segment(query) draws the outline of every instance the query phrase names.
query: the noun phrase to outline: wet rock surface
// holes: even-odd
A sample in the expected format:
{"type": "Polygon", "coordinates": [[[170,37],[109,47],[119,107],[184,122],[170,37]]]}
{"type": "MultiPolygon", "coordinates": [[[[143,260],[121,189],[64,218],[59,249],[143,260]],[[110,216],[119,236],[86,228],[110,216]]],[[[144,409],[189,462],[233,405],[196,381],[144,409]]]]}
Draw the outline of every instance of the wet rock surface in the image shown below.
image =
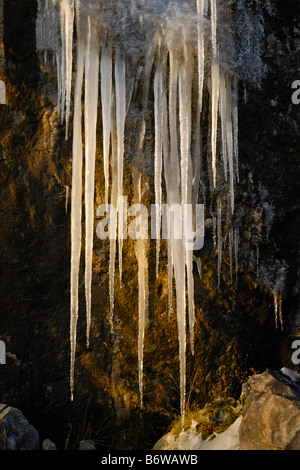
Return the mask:
{"type": "MultiPolygon", "coordinates": [[[[56,438],[59,427],[62,441],[66,438],[66,425],[75,419],[92,396],[92,416],[105,428],[106,418],[116,422],[124,421],[130,429],[130,415],[146,428],[145,422],[167,425],[173,413],[179,409],[178,385],[179,373],[176,314],[168,318],[167,277],[164,273],[155,281],[155,252],[150,259],[152,284],[149,320],[145,340],[145,402],[144,419],[140,419],[137,365],[137,269],[133,247],[129,243],[124,255],[124,287],[116,290],[115,335],[111,335],[108,319],[108,246],[95,239],[93,283],[93,324],[90,350],[85,349],[85,309],[82,294],[80,303],[75,401],[71,404],[69,392],[69,329],[70,205],[66,215],[66,195],[71,183],[71,140],[64,140],[65,130],[56,116],[56,76],[50,62],[45,66],[35,47],[35,31],[36,1],[5,1],[4,38],[6,69],[1,76],[7,86],[7,105],[0,105],[0,299],[0,339],[6,343],[6,364],[0,367],[0,399],[20,408],[41,433],[41,437],[48,438],[51,428],[56,438]]],[[[225,394],[231,396],[239,393],[241,376],[251,368],[261,371],[267,368],[294,367],[291,361],[293,335],[297,329],[296,319],[299,312],[299,275],[297,271],[299,256],[299,107],[291,102],[291,83],[299,77],[299,34],[297,30],[296,1],[290,0],[283,3],[277,0],[278,13],[267,23],[263,55],[269,70],[260,90],[248,90],[247,103],[241,99],[239,112],[240,184],[237,190],[237,218],[241,227],[238,282],[230,283],[229,258],[224,254],[221,289],[217,287],[216,265],[217,259],[212,240],[212,230],[207,230],[205,247],[202,252],[202,279],[195,270],[196,306],[195,357],[188,350],[187,367],[189,401],[203,404],[225,394]],[[273,298],[268,282],[276,278],[279,265],[288,267],[283,297],[283,331],[275,328],[273,298]],[[257,272],[257,244],[260,253],[257,272]],[[262,231],[258,230],[260,213],[262,231]]],[[[96,205],[103,194],[102,145],[99,140],[97,152],[96,205]]],[[[125,172],[130,176],[130,168],[126,161],[125,172]]],[[[166,256],[160,266],[166,265],[166,256]]]]}

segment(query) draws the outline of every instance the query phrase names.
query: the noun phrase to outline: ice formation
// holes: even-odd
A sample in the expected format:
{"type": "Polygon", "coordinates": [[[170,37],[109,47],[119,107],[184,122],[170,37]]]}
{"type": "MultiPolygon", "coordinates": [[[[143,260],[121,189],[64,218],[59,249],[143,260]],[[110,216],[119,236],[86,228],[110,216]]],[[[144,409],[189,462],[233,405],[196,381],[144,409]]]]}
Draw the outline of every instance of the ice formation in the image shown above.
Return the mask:
{"type": "MultiPolygon", "coordinates": [[[[58,113],[65,122],[67,137],[71,108],[71,99],[74,95],[72,188],[71,197],[71,315],[70,331],[71,353],[70,384],[73,398],[78,302],[79,264],[82,239],[81,227],[82,215],[82,185],[83,161],[85,161],[85,274],[87,321],[87,344],[89,344],[92,299],[91,295],[94,218],[95,162],[97,135],[97,110],[101,106],[102,118],[104,193],[105,203],[110,203],[117,209],[118,223],[111,228],[109,274],[110,320],[113,330],[115,272],[118,254],[120,284],[122,280],[122,253],[124,237],[124,154],[131,151],[134,194],[136,204],[143,201],[143,174],[146,164],[145,158],[146,134],[152,89],[154,100],[153,109],[154,147],[153,166],[156,213],[156,271],[158,276],[161,244],[161,204],[176,205],[197,204],[201,191],[208,187],[216,243],[218,251],[218,281],[220,285],[223,242],[222,220],[231,218],[234,212],[235,186],[238,179],[238,81],[242,69],[244,82],[253,75],[237,52],[233,31],[235,22],[229,2],[218,0],[121,0],[117,1],[91,0],[39,0],[39,12],[37,22],[37,46],[39,50],[52,52],[56,61],[58,78],[58,113]],[[127,113],[130,109],[133,84],[142,88],[134,150],[126,148],[125,134],[127,113]],[[207,139],[208,151],[204,155],[202,117],[209,123],[207,139]],[[208,173],[204,174],[202,164],[205,157],[208,163],[208,173]],[[74,89],[72,79],[73,71],[75,75],[74,89]],[[85,152],[83,156],[83,129],[85,152]],[[73,44],[73,32],[77,38],[73,44]]],[[[180,367],[181,413],[184,420],[186,377],[186,345],[187,335],[186,314],[188,311],[190,347],[194,353],[194,329],[195,317],[193,263],[195,259],[201,275],[201,259],[188,249],[186,236],[178,240],[172,231],[167,241],[169,292],[169,308],[171,312],[173,279],[175,285],[180,367]]],[[[138,370],[141,400],[143,404],[143,350],[148,301],[147,241],[139,238],[135,241],[138,269],[139,301],[138,370]]],[[[238,233],[230,224],[230,266],[231,280],[234,257],[237,274],[238,233]]],[[[240,1],[238,5],[245,16],[248,8],[240,1]]],[[[195,224],[196,216],[195,211],[192,215],[195,224]]]]}

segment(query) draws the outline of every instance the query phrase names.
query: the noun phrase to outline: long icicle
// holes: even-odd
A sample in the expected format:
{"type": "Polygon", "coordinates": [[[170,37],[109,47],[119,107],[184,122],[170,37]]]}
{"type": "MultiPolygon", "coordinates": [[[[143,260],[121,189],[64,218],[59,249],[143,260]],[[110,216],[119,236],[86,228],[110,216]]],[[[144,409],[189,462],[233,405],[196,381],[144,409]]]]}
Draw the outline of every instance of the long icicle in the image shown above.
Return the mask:
{"type": "Polygon", "coordinates": [[[115,78],[116,100],[116,112],[117,134],[117,151],[118,173],[118,219],[119,223],[118,227],[119,229],[118,233],[119,237],[119,268],[120,286],[122,282],[122,257],[124,230],[124,224],[123,222],[124,218],[123,197],[123,169],[124,147],[124,135],[126,111],[126,80],[125,57],[121,52],[119,47],[117,47],[115,53],[115,78]]]}
{"type": "Polygon", "coordinates": [[[85,108],[84,112],[85,126],[85,225],[86,231],[85,246],[85,285],[86,303],[87,325],[87,347],[89,347],[90,328],[91,320],[91,295],[92,273],[93,238],[94,228],[94,200],[95,178],[96,131],[97,125],[98,98],[99,80],[99,42],[95,36],[98,33],[91,23],[92,19],[88,17],[87,45],[85,71],[85,108]]]}
{"type": "Polygon", "coordinates": [[[154,172],[155,199],[156,215],[155,223],[156,229],[156,277],[158,277],[159,262],[160,244],[161,216],[162,190],[162,166],[163,122],[163,81],[162,62],[160,58],[156,68],[154,80],[154,104],[155,126],[155,139],[154,172]]]}
{"type": "MultiPolygon", "coordinates": [[[[148,308],[148,267],[146,247],[146,240],[141,236],[139,236],[136,241],[136,251],[138,263],[138,341],[138,361],[139,381],[140,403],[142,409],[143,407],[143,372],[144,350],[145,327],[148,308]]],[[[141,194],[141,172],[134,168],[133,173],[134,196],[136,204],[141,204],[142,195],[141,194]]]]}
{"type": "Polygon", "coordinates": [[[71,348],[70,381],[71,399],[73,402],[74,386],[74,374],[76,347],[76,337],[78,313],[78,294],[79,272],[82,231],[81,229],[82,217],[82,130],[81,117],[82,119],[82,105],[81,100],[83,83],[84,65],[85,46],[80,30],[79,19],[77,18],[78,41],[77,46],[77,70],[75,90],[74,116],[73,123],[73,154],[72,177],[71,212],[71,269],[70,308],[70,342],[71,348]]]}
{"type": "MultiPolygon", "coordinates": [[[[118,168],[116,146],[116,140],[115,107],[115,102],[114,97],[112,97],[111,110],[111,137],[112,159],[112,176],[111,199],[111,204],[117,211],[118,197],[118,168]]],[[[116,251],[117,225],[116,221],[115,221],[110,239],[110,246],[109,269],[109,285],[110,307],[110,319],[111,329],[113,332],[114,326],[113,318],[114,314],[114,291],[115,273],[116,251]]]]}
{"type": "Polygon", "coordinates": [[[198,19],[197,23],[198,41],[198,82],[199,104],[199,111],[201,114],[202,108],[203,91],[204,77],[205,53],[204,46],[204,0],[197,0],[197,15],[198,19]]]}
{"type": "Polygon", "coordinates": [[[226,86],[227,94],[227,115],[226,119],[227,133],[226,139],[227,145],[227,151],[229,171],[229,177],[230,181],[229,185],[231,208],[231,212],[233,215],[234,211],[235,196],[234,189],[234,154],[233,156],[234,148],[233,136],[232,117],[232,96],[231,83],[228,78],[226,86]]]}
{"type": "Polygon", "coordinates": [[[216,185],[216,162],[217,140],[218,118],[219,87],[219,58],[214,55],[212,60],[211,73],[211,83],[212,81],[211,90],[211,118],[212,122],[211,127],[211,144],[212,162],[213,184],[214,188],[216,185]]]}
{"type": "Polygon", "coordinates": [[[109,162],[110,144],[111,122],[111,112],[112,90],[112,48],[111,44],[102,46],[101,65],[101,90],[102,112],[103,140],[103,156],[104,166],[105,188],[105,203],[108,203],[109,177],[109,162]]]}

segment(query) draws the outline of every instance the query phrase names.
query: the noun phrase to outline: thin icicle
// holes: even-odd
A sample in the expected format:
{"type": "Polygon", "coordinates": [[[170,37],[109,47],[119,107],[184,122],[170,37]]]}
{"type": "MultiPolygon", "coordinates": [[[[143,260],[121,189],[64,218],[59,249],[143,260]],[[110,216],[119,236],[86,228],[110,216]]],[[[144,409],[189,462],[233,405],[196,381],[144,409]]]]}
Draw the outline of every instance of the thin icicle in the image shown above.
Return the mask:
{"type": "Polygon", "coordinates": [[[218,270],[217,268],[218,276],[218,286],[220,286],[221,267],[222,263],[222,214],[221,199],[218,199],[217,214],[217,237],[218,257],[218,270]]]}
{"type": "Polygon", "coordinates": [[[61,114],[62,110],[62,104],[61,100],[62,92],[62,85],[61,66],[61,59],[62,61],[61,55],[61,51],[59,50],[60,51],[56,51],[55,56],[56,54],[57,74],[57,112],[58,118],[61,114]]]}
{"type": "Polygon", "coordinates": [[[118,204],[119,252],[119,267],[120,287],[122,282],[122,256],[124,232],[124,210],[122,202],[123,191],[123,169],[124,147],[124,134],[125,128],[126,106],[126,80],[125,57],[121,52],[119,47],[117,47],[115,53],[115,78],[116,100],[116,113],[117,135],[117,153],[118,175],[118,201],[122,201],[118,204]]]}
{"type": "Polygon", "coordinates": [[[184,246],[181,240],[174,240],[174,251],[173,255],[176,291],[177,317],[178,329],[179,351],[180,373],[180,401],[181,419],[182,429],[184,425],[185,413],[186,380],[186,286],[185,265],[184,246]]]}
{"type": "Polygon", "coordinates": [[[215,55],[212,60],[211,73],[211,122],[212,120],[211,129],[211,146],[212,162],[213,184],[214,188],[216,185],[216,163],[217,141],[218,119],[218,113],[219,91],[219,58],[215,55]]]}
{"type": "Polygon", "coordinates": [[[102,46],[101,65],[101,89],[102,111],[103,139],[103,156],[104,166],[105,188],[105,203],[108,203],[109,174],[109,161],[110,143],[111,121],[111,111],[112,89],[112,48],[111,44],[102,46]]]}
{"type": "MultiPolygon", "coordinates": [[[[139,382],[140,402],[142,408],[143,406],[143,372],[144,350],[145,327],[148,308],[148,266],[146,248],[146,240],[140,237],[136,241],[136,251],[138,263],[138,315],[139,319],[138,336],[138,360],[139,382]]],[[[138,170],[134,169],[133,173],[134,195],[136,204],[141,204],[141,174],[138,170]]]]}
{"type": "Polygon", "coordinates": [[[179,68],[179,112],[180,132],[181,172],[181,201],[183,205],[188,203],[189,168],[190,158],[191,130],[191,84],[192,78],[191,69],[191,65],[189,61],[189,55],[186,44],[184,47],[184,60],[179,68]]]}
{"type": "Polygon", "coordinates": [[[238,138],[238,98],[239,100],[238,93],[238,85],[236,77],[234,80],[233,87],[233,103],[232,107],[233,121],[233,134],[234,146],[233,144],[234,150],[234,156],[235,162],[237,183],[239,183],[239,159],[238,138]]]}
{"type": "Polygon", "coordinates": [[[69,186],[65,186],[65,212],[67,215],[68,211],[68,207],[69,195],[69,186]]]}
{"type": "Polygon", "coordinates": [[[279,320],[280,322],[282,332],[283,330],[283,325],[282,308],[282,298],[280,295],[278,299],[279,320]]]}
{"type": "MultiPolygon", "coordinates": [[[[188,144],[187,140],[188,132],[188,125],[185,120],[187,103],[183,101],[186,94],[185,71],[182,66],[179,74],[179,57],[176,49],[170,48],[169,53],[170,64],[169,79],[169,118],[170,140],[170,158],[165,160],[166,166],[164,173],[166,183],[167,195],[167,202],[170,208],[176,204],[181,205],[180,168],[180,155],[178,151],[178,137],[177,120],[178,116],[177,107],[177,99],[179,95],[181,103],[179,107],[179,111],[181,118],[180,139],[181,137],[181,151],[187,154],[188,144]],[[181,79],[180,91],[178,95],[178,86],[179,75],[181,79]]],[[[173,227],[171,223],[170,243],[171,247],[171,257],[174,270],[174,274],[176,298],[176,305],[178,332],[180,370],[180,400],[181,422],[183,429],[185,414],[186,378],[186,260],[185,253],[186,249],[184,240],[180,239],[175,239],[173,227]]],[[[187,189],[184,189],[184,183],[183,188],[187,196],[187,189]]]]}
{"type": "Polygon", "coordinates": [[[274,305],[275,321],[275,326],[277,330],[278,327],[278,296],[276,292],[273,293],[274,301],[274,305]]]}
{"type": "MultiPolygon", "coordinates": [[[[117,154],[115,146],[116,145],[115,116],[115,104],[114,99],[112,99],[111,106],[111,137],[112,159],[112,176],[111,199],[111,205],[117,209],[118,199],[118,169],[117,154]]],[[[117,228],[117,224],[115,223],[112,229],[112,234],[110,238],[110,246],[109,269],[109,285],[110,307],[110,319],[111,329],[113,332],[114,326],[113,318],[114,316],[114,292],[115,272],[116,250],[117,228]]]]}
{"type": "Polygon", "coordinates": [[[198,41],[198,82],[199,104],[199,111],[201,114],[202,108],[203,89],[204,77],[205,54],[204,47],[204,0],[197,0],[197,15],[198,19],[197,23],[198,41]]]}
{"type": "MultiPolygon", "coordinates": [[[[170,164],[170,145],[169,138],[168,115],[167,90],[167,84],[166,75],[164,72],[163,77],[163,91],[162,104],[163,102],[162,111],[162,132],[163,154],[164,167],[165,169],[169,168],[170,164]]],[[[172,235],[167,240],[168,271],[168,316],[170,317],[172,313],[173,293],[173,254],[172,235]]],[[[171,182],[169,179],[170,174],[168,173],[165,178],[166,182],[170,188],[171,182]]]]}
{"type": "Polygon", "coordinates": [[[74,372],[75,362],[78,310],[78,293],[79,271],[81,243],[82,191],[82,127],[81,123],[82,113],[82,106],[81,101],[83,81],[84,65],[84,43],[80,37],[80,28],[78,28],[79,39],[77,45],[77,70],[75,90],[74,116],[73,123],[73,154],[72,177],[71,214],[71,271],[70,308],[70,341],[71,349],[70,380],[71,400],[73,400],[74,388],[74,372]]]}
{"type": "Polygon", "coordinates": [[[229,230],[229,235],[228,233],[229,239],[229,252],[230,270],[230,281],[232,284],[233,280],[233,229],[232,226],[229,230]]]}
{"type": "Polygon", "coordinates": [[[99,43],[96,36],[97,30],[93,28],[91,23],[92,19],[88,17],[87,47],[85,65],[85,108],[84,112],[85,124],[85,227],[86,231],[85,238],[85,284],[86,304],[87,326],[87,347],[89,347],[90,328],[91,318],[91,295],[92,273],[93,238],[94,228],[94,200],[95,178],[96,131],[97,125],[98,98],[99,80],[99,43]]]}
{"type": "Polygon", "coordinates": [[[234,244],[235,262],[235,267],[236,281],[238,281],[238,259],[239,241],[239,233],[238,229],[235,229],[234,232],[234,244]]]}
{"type": "Polygon", "coordinates": [[[217,6],[216,4],[217,0],[211,0],[211,40],[212,44],[213,56],[216,57],[217,53],[217,6]]]}
{"type": "Polygon", "coordinates": [[[73,36],[74,14],[75,13],[74,6],[74,0],[61,0],[60,4],[61,14],[61,27],[62,49],[61,74],[61,81],[62,85],[61,90],[61,119],[66,121],[66,137],[67,139],[70,114],[71,100],[72,74],[73,52],[72,50],[73,46],[73,36]]]}
{"type": "Polygon", "coordinates": [[[227,133],[226,137],[227,147],[227,151],[229,170],[229,177],[230,181],[229,186],[231,206],[231,212],[233,215],[234,211],[235,196],[234,187],[234,181],[235,177],[234,172],[234,157],[233,153],[234,149],[233,144],[233,140],[232,117],[232,96],[231,83],[229,79],[228,81],[230,82],[226,84],[227,94],[227,112],[226,121],[227,133]]]}
{"type": "Polygon", "coordinates": [[[156,278],[158,276],[160,245],[161,215],[162,191],[162,167],[163,133],[163,65],[160,59],[156,68],[154,80],[154,106],[155,128],[155,140],[154,163],[154,183],[155,193],[156,215],[155,225],[156,227],[156,278]]]}
{"type": "Polygon", "coordinates": [[[213,232],[213,242],[215,248],[217,245],[217,219],[215,215],[212,215],[213,232]]]}
{"type": "Polygon", "coordinates": [[[225,74],[222,68],[220,75],[220,91],[219,95],[220,103],[220,116],[221,124],[222,144],[222,150],[223,164],[225,181],[227,181],[227,100],[225,74]]]}
{"type": "Polygon", "coordinates": [[[202,267],[201,258],[194,256],[193,259],[196,263],[199,276],[200,280],[202,279],[202,267]]]}
{"type": "MultiPolygon", "coordinates": [[[[185,39],[183,52],[184,59],[179,68],[179,112],[180,134],[180,150],[181,158],[180,162],[181,168],[181,205],[183,217],[184,217],[184,210],[191,201],[192,194],[190,181],[191,171],[191,119],[192,121],[191,111],[192,70],[193,70],[190,60],[191,55],[185,39]]],[[[193,272],[192,251],[187,249],[187,239],[186,234],[183,230],[183,255],[185,259],[187,278],[188,301],[189,309],[189,320],[190,340],[192,355],[194,352],[194,291],[193,272]]]]}
{"type": "Polygon", "coordinates": [[[273,294],[274,300],[274,304],[275,322],[275,326],[277,330],[278,328],[278,322],[280,322],[281,331],[283,328],[282,307],[282,299],[280,295],[276,292],[274,290],[273,294]]]}
{"type": "MultiPolygon", "coordinates": [[[[168,151],[166,149],[166,132],[164,132],[164,159],[165,169],[164,173],[167,192],[167,200],[170,207],[174,203],[180,203],[179,191],[180,173],[178,146],[177,116],[178,76],[178,55],[174,50],[170,50],[169,53],[170,61],[169,84],[169,107],[168,112],[169,116],[170,144],[168,151]]],[[[171,313],[172,303],[172,298],[174,267],[174,229],[171,223],[170,232],[170,236],[168,242],[168,273],[169,295],[169,314],[171,313]]],[[[167,123],[167,104],[165,100],[164,113],[164,127],[167,123]]]]}
{"type": "Polygon", "coordinates": [[[178,151],[178,140],[177,117],[178,82],[179,64],[178,53],[171,49],[169,53],[170,55],[169,90],[169,116],[170,138],[170,164],[167,171],[165,169],[165,175],[168,176],[168,180],[171,184],[166,188],[173,192],[178,193],[179,189],[180,175],[180,167],[178,151]]]}

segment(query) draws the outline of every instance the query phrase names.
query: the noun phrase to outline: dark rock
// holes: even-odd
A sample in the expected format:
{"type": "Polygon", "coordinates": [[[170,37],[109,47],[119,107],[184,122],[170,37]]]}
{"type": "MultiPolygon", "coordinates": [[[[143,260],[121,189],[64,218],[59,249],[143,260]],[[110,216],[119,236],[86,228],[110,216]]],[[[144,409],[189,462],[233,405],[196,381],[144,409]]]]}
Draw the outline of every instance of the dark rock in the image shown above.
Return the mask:
{"type": "Polygon", "coordinates": [[[79,445],[78,450],[96,450],[96,448],[93,441],[89,440],[83,440],[79,442],[79,445]]]}
{"type": "Polygon", "coordinates": [[[45,439],[42,443],[42,450],[57,450],[57,448],[55,444],[49,439],[45,439]]]}
{"type": "Polygon", "coordinates": [[[0,404],[0,450],[37,450],[40,448],[39,435],[35,428],[29,423],[20,410],[6,405],[0,404]]]}

